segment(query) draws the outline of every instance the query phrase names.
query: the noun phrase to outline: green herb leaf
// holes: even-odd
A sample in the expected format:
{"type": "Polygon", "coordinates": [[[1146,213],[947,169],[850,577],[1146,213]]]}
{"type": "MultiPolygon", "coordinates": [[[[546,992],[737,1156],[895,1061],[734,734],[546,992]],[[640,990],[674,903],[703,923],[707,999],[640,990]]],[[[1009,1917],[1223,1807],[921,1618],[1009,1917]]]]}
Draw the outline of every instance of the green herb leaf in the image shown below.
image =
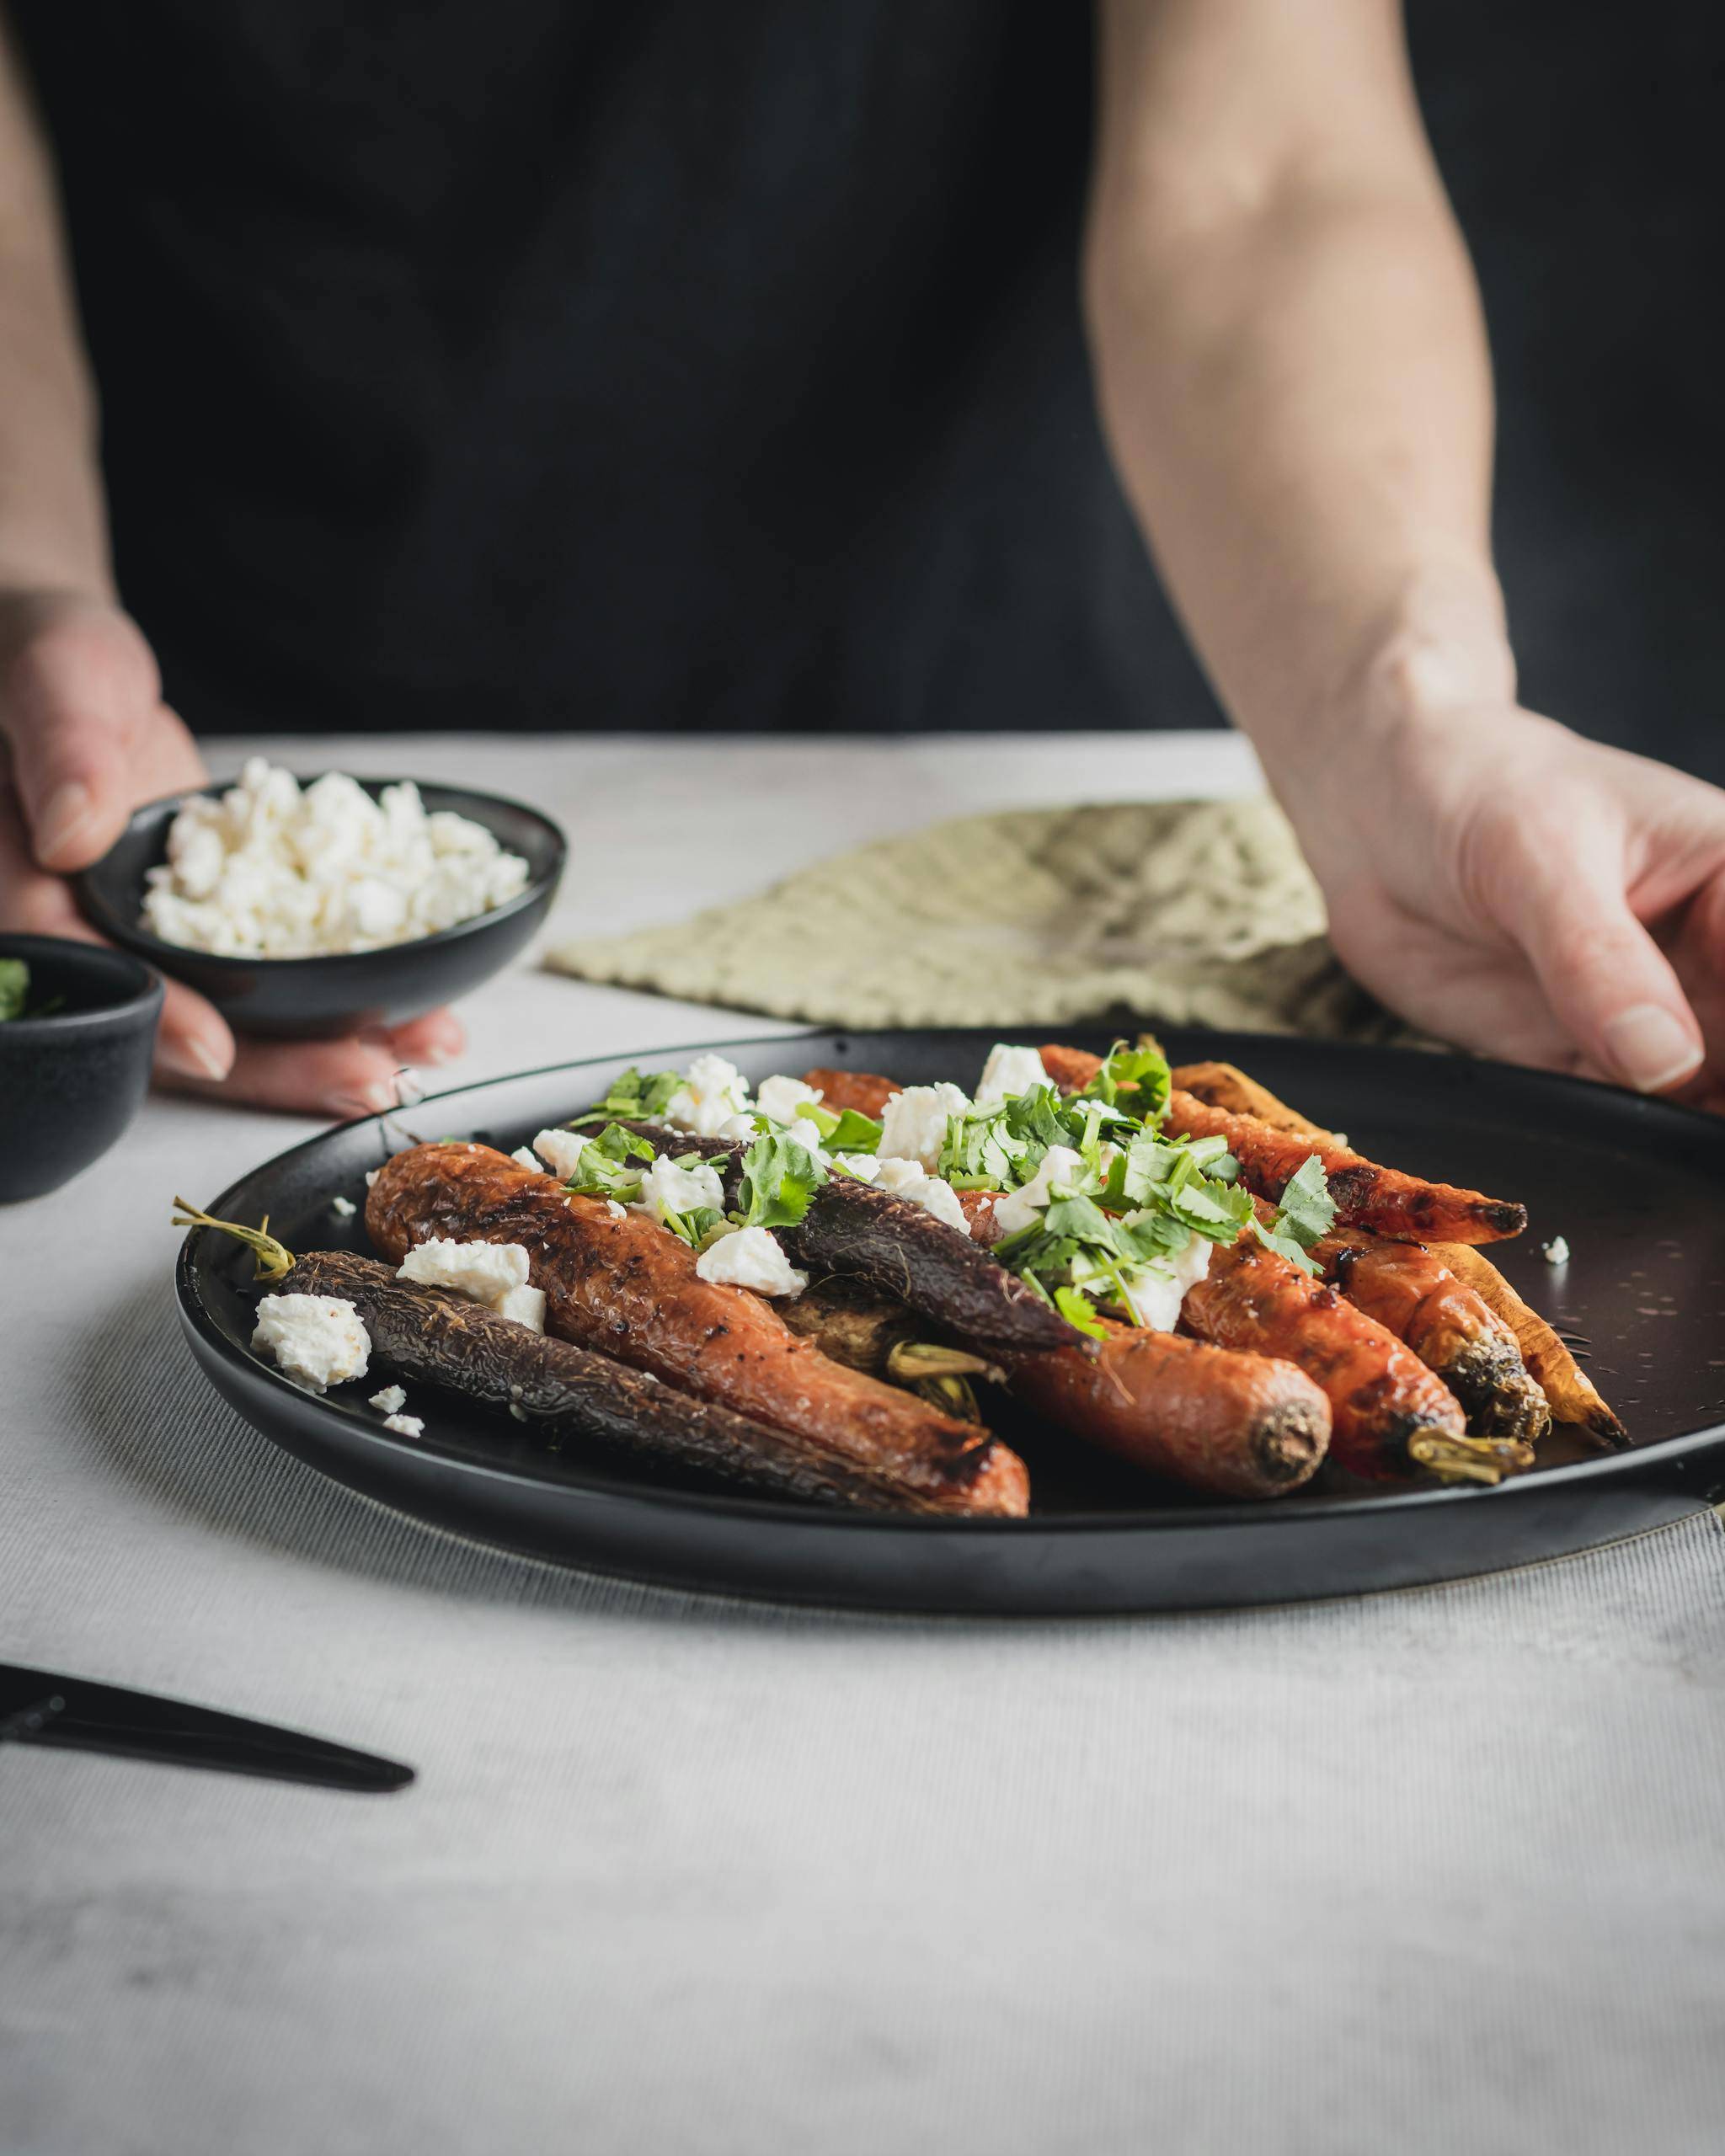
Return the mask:
{"type": "Polygon", "coordinates": [[[27,962],[13,958],[0,958],[0,1022],[16,1020],[24,1015],[29,990],[29,972],[27,962]]]}
{"type": "Polygon", "coordinates": [[[1322,1158],[1315,1154],[1307,1158],[1284,1188],[1279,1199],[1277,1226],[1308,1249],[1330,1231],[1335,1223],[1336,1209],[1322,1158]]]}
{"type": "Polygon", "coordinates": [[[742,1155],[739,1209],[733,1216],[744,1226],[784,1227],[795,1225],[804,1219],[814,1193],[828,1178],[825,1168],[784,1129],[774,1129],[761,1134],[742,1155]]]}
{"type": "Polygon", "coordinates": [[[878,1152],[883,1124],[849,1107],[836,1114],[816,1104],[799,1103],[797,1116],[814,1123],[825,1150],[856,1154],[878,1152]]]}
{"type": "Polygon", "coordinates": [[[641,1176],[637,1162],[651,1162],[655,1154],[649,1142],[613,1122],[587,1144],[564,1187],[576,1193],[591,1197],[607,1197],[627,1202],[639,1197],[641,1176]]]}
{"type": "Polygon", "coordinates": [[[1122,1040],[1115,1043],[1096,1075],[1076,1097],[1099,1099],[1112,1107],[1124,1088],[1129,1090],[1130,1112],[1147,1124],[1159,1120],[1167,1105],[1171,1088],[1170,1068],[1160,1050],[1148,1046],[1132,1047],[1122,1040]]]}
{"type": "Polygon", "coordinates": [[[1055,1289],[1053,1299],[1058,1312],[1081,1332],[1097,1340],[1108,1338],[1107,1329],[1097,1316],[1094,1305],[1082,1292],[1073,1287],[1062,1285],[1055,1289]]]}
{"type": "Polygon", "coordinates": [[[613,1081],[605,1098],[569,1122],[566,1127],[575,1130],[588,1123],[614,1118],[650,1121],[659,1119],[683,1081],[675,1070],[646,1074],[633,1067],[613,1081]]]}

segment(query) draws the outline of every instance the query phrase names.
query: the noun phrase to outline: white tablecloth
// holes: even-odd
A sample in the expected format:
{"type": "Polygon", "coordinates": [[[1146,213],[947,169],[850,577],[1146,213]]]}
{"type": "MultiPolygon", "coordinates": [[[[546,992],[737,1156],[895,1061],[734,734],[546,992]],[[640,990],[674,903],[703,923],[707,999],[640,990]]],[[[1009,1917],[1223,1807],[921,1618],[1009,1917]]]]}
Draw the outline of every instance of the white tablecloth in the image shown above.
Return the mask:
{"type": "MultiPolygon", "coordinates": [[[[1439,1590],[1249,1614],[1059,1623],[879,1620],[691,1598],[558,1572],[431,1531],[344,1492],[275,1449],[212,1399],[181,1348],[169,1302],[172,1193],[210,1193],[310,1126],[158,1100],[120,1148],[58,1198],[0,1213],[0,1653],[313,1728],[414,1762],[422,1778],[401,1797],[364,1799],[41,1751],[0,1750],[0,2148],[13,2155],[528,2150],[1107,2156],[1107,2152],[1713,2151],[1725,2117],[1725,1553],[1715,1515],[1563,1564],[1439,1590]]],[[[387,764],[543,799],[573,835],[563,923],[580,931],[676,915],[839,846],[973,808],[1239,787],[1252,782],[1247,752],[1219,736],[1132,742],[654,744],[505,740],[293,745],[301,766],[387,764]]],[[[753,1030],[756,1023],[520,971],[472,1000],[473,1052],[451,1083],[568,1056],[753,1030]]]]}

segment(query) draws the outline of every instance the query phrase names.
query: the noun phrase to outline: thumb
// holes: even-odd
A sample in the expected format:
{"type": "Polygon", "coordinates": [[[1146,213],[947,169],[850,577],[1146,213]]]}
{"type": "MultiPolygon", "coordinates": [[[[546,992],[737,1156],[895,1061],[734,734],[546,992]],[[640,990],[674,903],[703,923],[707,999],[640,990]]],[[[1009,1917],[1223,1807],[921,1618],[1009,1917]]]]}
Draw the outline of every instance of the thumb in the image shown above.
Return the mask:
{"type": "Polygon", "coordinates": [[[133,739],[158,708],[161,686],[153,654],[137,627],[119,610],[96,600],[57,600],[23,630],[0,686],[0,731],[10,747],[14,781],[39,865],[61,873],[88,866],[112,845],[133,806],[127,779],[133,739]]]}
{"type": "Polygon", "coordinates": [[[1554,1016],[1592,1065],[1621,1084],[1647,1093],[1669,1091],[1695,1075],[1705,1058],[1701,1029],[1673,968],[1628,904],[1621,843],[1608,829],[1589,834],[1571,828],[1562,848],[1530,849],[1503,865],[1499,883],[1499,919],[1526,951],[1554,1016]]]}

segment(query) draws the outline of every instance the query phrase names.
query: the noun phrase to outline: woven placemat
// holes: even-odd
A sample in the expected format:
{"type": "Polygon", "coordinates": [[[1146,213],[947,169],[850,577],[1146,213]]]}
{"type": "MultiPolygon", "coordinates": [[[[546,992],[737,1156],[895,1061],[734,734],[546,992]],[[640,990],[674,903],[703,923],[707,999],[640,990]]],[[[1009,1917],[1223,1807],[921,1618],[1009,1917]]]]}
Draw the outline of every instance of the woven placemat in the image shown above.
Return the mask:
{"type": "Polygon", "coordinates": [[[1135,1018],[1361,1038],[1397,1038],[1402,1028],[1344,974],[1325,937],[1323,902],[1285,818],[1268,798],[1012,811],[959,819],[868,846],[798,872],[762,894],[675,924],[553,945],[547,965],[578,977],[789,1018],[848,1027],[999,1025],[1135,1018]]]}

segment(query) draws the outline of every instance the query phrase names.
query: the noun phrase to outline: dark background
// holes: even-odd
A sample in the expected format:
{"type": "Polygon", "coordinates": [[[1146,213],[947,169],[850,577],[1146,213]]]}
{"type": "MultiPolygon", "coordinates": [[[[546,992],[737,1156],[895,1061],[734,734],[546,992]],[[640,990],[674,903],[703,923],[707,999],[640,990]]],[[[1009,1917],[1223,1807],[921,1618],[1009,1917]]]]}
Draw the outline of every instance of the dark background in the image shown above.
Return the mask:
{"type": "MultiPolygon", "coordinates": [[[[10,0],[61,157],[86,326],[104,395],[105,457],[122,590],[158,646],[171,696],[200,730],[464,726],[846,731],[1204,725],[1220,714],[1153,582],[1099,443],[1077,314],[1076,261],[1091,139],[1089,10],[1036,0],[760,0],[733,11],[685,0],[630,11],[584,0],[492,0],[477,44],[471,0],[10,0]]],[[[1723,476],[1715,316],[1725,1],[1407,0],[1416,73],[1433,138],[1483,282],[1500,393],[1498,543],[1525,701],[1580,728],[1725,782],[1714,630],[1725,547],[1714,506],[1723,476]]]]}
{"type": "Polygon", "coordinates": [[[1718,159],[1725,62],[1725,7],[1516,4],[1516,0],[1412,0],[1407,18],[1429,130],[1478,266],[1492,334],[1500,403],[1497,544],[1526,702],[1598,738],[1658,755],[1725,783],[1720,627],[1725,540],[1719,505],[1725,458],[1716,289],[1724,271],[1718,159]]]}

